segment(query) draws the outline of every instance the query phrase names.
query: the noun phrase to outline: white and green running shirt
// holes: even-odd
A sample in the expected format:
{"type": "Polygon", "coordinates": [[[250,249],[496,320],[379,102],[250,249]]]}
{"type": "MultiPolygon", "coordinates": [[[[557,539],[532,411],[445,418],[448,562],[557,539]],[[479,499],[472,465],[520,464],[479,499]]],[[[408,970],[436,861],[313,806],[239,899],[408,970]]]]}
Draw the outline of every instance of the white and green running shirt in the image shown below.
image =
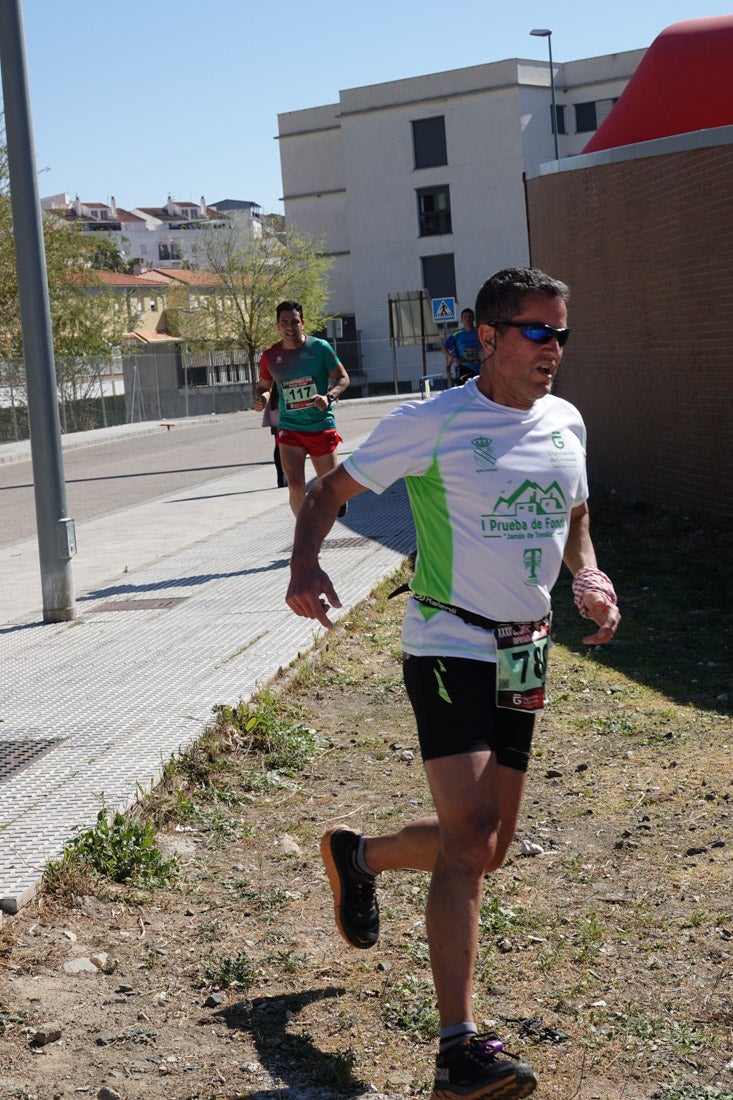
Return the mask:
{"type": "MultiPolygon", "coordinates": [[[[361,446],[344,461],[344,468],[357,482],[378,494],[404,476],[416,528],[418,553],[412,591],[499,621],[527,622],[541,619],[550,611],[550,592],[560,572],[571,510],[588,498],[585,458],[585,428],[579,412],[565,400],[547,394],[526,411],[497,404],[484,396],[473,379],[465,385],[448,390],[425,402],[406,402],[387,416],[361,446]]],[[[403,647],[408,654],[453,656],[495,661],[493,633],[467,624],[453,615],[409,600],[403,624],[403,647]]]]}

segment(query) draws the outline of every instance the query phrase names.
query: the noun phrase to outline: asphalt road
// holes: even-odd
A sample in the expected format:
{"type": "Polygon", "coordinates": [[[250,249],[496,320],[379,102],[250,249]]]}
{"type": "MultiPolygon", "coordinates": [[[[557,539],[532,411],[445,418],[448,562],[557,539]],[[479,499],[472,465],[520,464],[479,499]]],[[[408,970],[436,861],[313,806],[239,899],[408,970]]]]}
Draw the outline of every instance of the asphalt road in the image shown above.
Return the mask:
{"type": "MultiPolygon", "coordinates": [[[[197,486],[240,471],[245,484],[248,470],[271,461],[273,441],[269,431],[260,427],[261,414],[251,411],[185,421],[168,430],[162,427],[153,433],[116,438],[89,446],[63,450],[68,512],[77,524],[151,501],[163,495],[197,486]]],[[[32,462],[29,460],[0,464],[0,546],[6,546],[34,536],[36,529],[32,462]]],[[[367,434],[390,409],[406,398],[395,398],[343,401],[337,409],[337,423],[344,442],[339,451],[343,457],[357,440],[367,434]]]]}

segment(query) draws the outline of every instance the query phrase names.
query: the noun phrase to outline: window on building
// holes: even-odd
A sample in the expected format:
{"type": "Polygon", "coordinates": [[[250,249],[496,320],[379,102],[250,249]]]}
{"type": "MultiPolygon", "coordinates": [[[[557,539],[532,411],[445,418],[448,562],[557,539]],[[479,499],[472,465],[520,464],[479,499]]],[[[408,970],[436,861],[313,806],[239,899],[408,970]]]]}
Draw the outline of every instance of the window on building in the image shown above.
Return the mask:
{"type": "MultiPolygon", "coordinates": [[[[565,114],[565,105],[556,105],[555,108],[556,134],[567,134],[565,114]]],[[[551,113],[551,123],[552,121],[552,105],[550,109],[551,113]]]]}
{"type": "Polygon", "coordinates": [[[180,245],[175,240],[169,240],[166,242],[160,242],[158,246],[159,260],[174,260],[181,259],[181,252],[180,245]]]}
{"type": "Polygon", "coordinates": [[[452,233],[449,185],[441,185],[433,187],[417,189],[419,236],[425,236],[452,233]]]}
{"type": "Polygon", "coordinates": [[[614,98],[607,98],[596,101],[596,116],[597,126],[600,127],[608,116],[614,105],[617,101],[618,96],[614,98]]]}
{"type": "Polygon", "coordinates": [[[445,120],[443,115],[429,118],[412,121],[412,130],[415,170],[448,164],[445,131],[445,120]]]}
{"type": "Polygon", "coordinates": [[[423,280],[423,285],[428,291],[431,298],[450,297],[456,297],[456,286],[454,258],[454,254],[438,254],[440,255],[426,256],[421,258],[423,280]]]}
{"type": "Polygon", "coordinates": [[[597,128],[596,101],[590,101],[588,102],[575,104],[575,128],[577,133],[595,131],[597,128]]]}

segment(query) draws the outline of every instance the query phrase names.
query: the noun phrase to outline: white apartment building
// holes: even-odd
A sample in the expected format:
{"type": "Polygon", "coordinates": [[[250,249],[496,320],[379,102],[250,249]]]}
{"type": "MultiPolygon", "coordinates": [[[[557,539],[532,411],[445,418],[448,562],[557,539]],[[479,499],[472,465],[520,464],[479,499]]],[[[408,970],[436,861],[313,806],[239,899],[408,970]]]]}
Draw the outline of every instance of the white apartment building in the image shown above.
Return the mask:
{"type": "Polygon", "coordinates": [[[64,193],[40,199],[42,208],[54,212],[68,222],[81,225],[85,232],[104,232],[116,241],[124,257],[135,262],[142,268],[181,268],[185,263],[196,264],[196,231],[202,228],[224,227],[236,219],[253,239],[262,237],[262,209],[257,203],[243,200],[224,200],[213,206],[207,206],[203,195],[199,202],[173,201],[170,196],[162,207],[136,207],[131,211],[118,206],[113,196],[108,203],[79,201],[64,193]]]}
{"type": "MultiPolygon", "coordinates": [[[[494,63],[341,91],[338,103],[279,114],[279,138],[286,222],[306,233],[324,237],[333,262],[328,312],[343,318],[344,339],[361,342],[361,360],[355,381],[373,392],[393,388],[396,374],[402,389],[417,389],[422,371],[422,349],[412,346],[392,352],[387,295],[426,288],[431,298],[455,297],[459,309],[472,306],[479,286],[495,269],[529,263],[523,174],[554,158],[549,62],[510,59],[494,63]]],[[[578,154],[611,109],[645,52],[637,50],[554,65],[559,158],[578,154]]],[[[428,352],[427,372],[443,372],[444,360],[439,349],[428,352]]]]}

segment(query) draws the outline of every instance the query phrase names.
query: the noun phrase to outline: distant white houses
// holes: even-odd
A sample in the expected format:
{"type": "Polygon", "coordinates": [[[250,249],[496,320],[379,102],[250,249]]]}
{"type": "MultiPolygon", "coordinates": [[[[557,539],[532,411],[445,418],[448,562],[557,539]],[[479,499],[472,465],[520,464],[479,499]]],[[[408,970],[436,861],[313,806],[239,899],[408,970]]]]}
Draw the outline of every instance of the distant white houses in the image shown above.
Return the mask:
{"type": "MultiPolygon", "coordinates": [[[[549,62],[510,60],[340,91],[337,103],[279,114],[279,140],[286,222],[306,233],[324,237],[333,262],[328,312],[340,317],[361,349],[362,384],[370,391],[391,388],[398,374],[401,387],[415,389],[423,367],[420,348],[406,347],[392,355],[387,295],[426,288],[431,298],[455,297],[459,309],[473,305],[478,287],[495,269],[529,262],[523,174],[554,158],[549,62]]],[[[554,64],[557,134],[560,158],[576,155],[609,112],[644,55],[644,49],[554,64]]],[[[437,349],[428,354],[427,372],[443,370],[443,355],[437,349]]]]}
{"type": "Polygon", "coordinates": [[[228,199],[212,206],[207,205],[202,195],[199,203],[174,201],[169,197],[163,207],[139,206],[130,211],[118,206],[113,197],[107,202],[83,202],[77,198],[72,200],[67,193],[41,198],[42,209],[54,212],[68,222],[81,225],[86,232],[103,232],[116,241],[124,257],[137,263],[142,268],[180,268],[195,261],[196,231],[204,228],[223,227],[235,220],[246,227],[253,239],[262,236],[262,210],[258,204],[250,201],[228,199]]]}

